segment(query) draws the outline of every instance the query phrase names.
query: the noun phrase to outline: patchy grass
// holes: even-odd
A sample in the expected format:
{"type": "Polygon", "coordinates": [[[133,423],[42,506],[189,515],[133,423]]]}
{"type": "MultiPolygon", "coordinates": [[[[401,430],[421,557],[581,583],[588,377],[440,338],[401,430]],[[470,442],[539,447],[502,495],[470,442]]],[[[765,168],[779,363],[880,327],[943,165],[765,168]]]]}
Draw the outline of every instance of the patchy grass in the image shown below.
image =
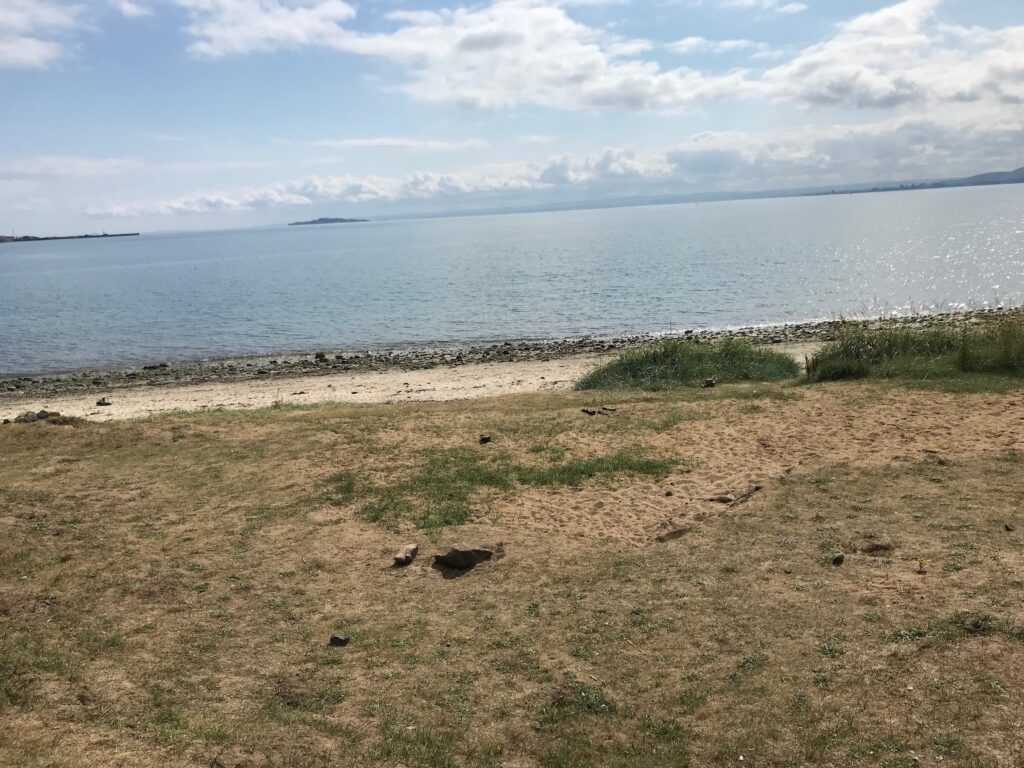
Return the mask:
{"type": "Polygon", "coordinates": [[[1001,318],[961,331],[935,328],[919,330],[895,329],[868,330],[855,326],[843,331],[839,339],[826,345],[809,360],[806,376],[809,381],[831,381],[872,377],[914,381],[955,382],[952,386],[963,391],[981,390],[986,388],[1005,389],[1007,378],[1018,379],[1024,375],[1024,321],[1017,318],[1001,318]]]}
{"type": "Polygon", "coordinates": [[[948,765],[1011,768],[1024,764],[1022,636],[1021,406],[1017,395],[957,396],[842,383],[786,397],[731,398],[752,385],[616,395],[614,416],[584,415],[592,395],[575,393],[465,403],[380,407],[337,406],[169,416],[128,423],[0,429],[0,766],[405,766],[411,768],[606,766],[852,766],[948,765]],[[506,556],[453,581],[430,569],[430,554],[461,538],[505,545],[506,556]],[[738,507],[706,501],[729,473],[747,480],[753,466],[765,487],[738,507]],[[435,498],[469,506],[471,519],[436,531],[411,531],[435,498]],[[365,506],[388,496],[407,506],[393,521],[400,534],[365,519],[365,506]],[[421,543],[422,556],[405,570],[388,568],[391,553],[409,537],[421,543]],[[666,518],[688,526],[685,535],[657,544],[653,535],[666,518]],[[345,648],[327,647],[332,632],[352,638],[345,648]],[[492,433],[492,445],[475,444],[481,431],[492,433]],[[686,457],[674,468],[659,457],[686,457]],[[628,528],[644,538],[615,537],[628,528]]]}
{"type": "Polygon", "coordinates": [[[338,504],[357,502],[360,515],[366,520],[393,528],[401,522],[411,519],[418,527],[428,529],[465,523],[473,514],[473,499],[483,490],[508,492],[520,486],[541,487],[574,486],[596,478],[607,480],[620,475],[644,475],[658,478],[666,476],[679,462],[675,460],[647,458],[634,449],[621,450],[606,456],[575,459],[542,466],[519,464],[512,461],[507,453],[461,447],[423,449],[417,468],[405,479],[390,479],[382,484],[360,483],[348,471],[328,478],[329,500],[338,504]]]}
{"type": "Polygon", "coordinates": [[[720,382],[753,381],[773,381],[797,377],[800,368],[790,355],[754,347],[743,340],[725,339],[709,343],[698,344],[675,339],[669,339],[642,349],[627,351],[611,362],[584,376],[576,385],[577,390],[634,388],[652,390],[699,383],[705,379],[715,379],[720,382]]]}

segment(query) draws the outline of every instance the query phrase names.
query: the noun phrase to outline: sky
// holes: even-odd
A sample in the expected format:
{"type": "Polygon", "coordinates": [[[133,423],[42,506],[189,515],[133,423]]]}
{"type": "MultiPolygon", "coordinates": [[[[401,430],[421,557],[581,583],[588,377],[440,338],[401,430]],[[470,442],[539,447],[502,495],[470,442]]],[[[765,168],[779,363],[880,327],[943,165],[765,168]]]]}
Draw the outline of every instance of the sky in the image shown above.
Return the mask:
{"type": "Polygon", "coordinates": [[[592,201],[636,196],[756,190],[954,176],[1024,167],[1024,3],[1019,0],[502,0],[464,4],[440,0],[0,0],[0,233],[36,234],[224,228],[275,224],[320,216],[385,216],[592,201]]]}

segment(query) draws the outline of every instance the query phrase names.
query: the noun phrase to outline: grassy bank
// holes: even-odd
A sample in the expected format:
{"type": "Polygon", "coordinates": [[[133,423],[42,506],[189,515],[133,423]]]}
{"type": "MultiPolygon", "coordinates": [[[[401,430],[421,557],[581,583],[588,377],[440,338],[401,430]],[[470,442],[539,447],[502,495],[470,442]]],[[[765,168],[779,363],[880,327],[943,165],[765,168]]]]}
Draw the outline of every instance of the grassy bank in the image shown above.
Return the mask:
{"type": "Polygon", "coordinates": [[[639,349],[625,352],[616,359],[582,378],[575,387],[580,390],[637,388],[655,390],[676,386],[697,384],[706,379],[714,379],[719,382],[756,381],[772,381],[796,377],[800,367],[789,355],[754,347],[747,342],[733,339],[697,344],[681,340],[671,339],[639,349]]]}
{"type": "Polygon", "coordinates": [[[121,424],[7,425],[0,434],[0,764],[23,766],[405,766],[409,768],[620,766],[834,766],[910,768],[918,764],[1010,768],[1024,762],[1019,713],[1024,707],[1021,499],[1024,494],[1024,407],[1016,395],[959,396],[841,382],[825,389],[742,384],[658,392],[576,393],[409,406],[331,406],[174,415],[121,424]],[[430,569],[430,554],[459,539],[504,546],[506,556],[452,580],[430,569]],[[390,555],[408,540],[418,540],[423,554],[407,569],[389,569],[390,555]],[[326,645],[335,631],[352,638],[344,649],[326,645]],[[457,508],[453,520],[428,510],[457,508]]]}
{"type": "Polygon", "coordinates": [[[910,330],[890,329],[867,331],[860,328],[851,328],[842,332],[838,340],[825,345],[808,363],[807,378],[812,381],[830,381],[871,377],[916,380],[952,379],[967,374],[978,374],[1011,377],[1024,377],[1024,321],[1008,320],[988,322],[978,327],[958,331],[943,329],[910,330]]]}

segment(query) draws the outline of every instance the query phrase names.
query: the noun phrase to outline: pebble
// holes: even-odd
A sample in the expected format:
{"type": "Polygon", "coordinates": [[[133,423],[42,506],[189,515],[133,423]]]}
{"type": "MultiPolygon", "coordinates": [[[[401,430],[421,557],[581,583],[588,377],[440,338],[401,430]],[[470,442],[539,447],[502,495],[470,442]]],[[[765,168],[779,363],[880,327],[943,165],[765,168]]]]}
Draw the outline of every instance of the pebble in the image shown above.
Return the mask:
{"type": "Polygon", "coordinates": [[[1004,529],[1008,532],[1014,532],[1016,529],[1014,524],[1008,522],[1004,524],[1004,529]]]}
{"type": "Polygon", "coordinates": [[[840,566],[844,563],[845,559],[845,555],[842,553],[838,553],[833,557],[831,561],[834,566],[840,566]]]}
{"type": "MultiPolygon", "coordinates": [[[[148,365],[141,370],[115,369],[36,376],[0,376],[0,388],[10,391],[11,386],[21,394],[42,396],[71,393],[85,389],[114,389],[146,382],[161,384],[242,381],[261,376],[281,374],[325,374],[339,371],[425,370],[444,365],[500,361],[546,360],[578,354],[608,353],[642,346],[662,337],[649,334],[637,334],[608,338],[585,336],[565,339],[509,341],[498,344],[468,346],[463,348],[432,346],[398,349],[384,349],[337,352],[331,365],[327,352],[318,352],[295,361],[268,357],[241,358],[148,365]]],[[[986,309],[963,312],[853,321],[828,321],[723,330],[684,330],[674,335],[695,343],[704,343],[725,337],[743,338],[755,343],[786,343],[834,340],[842,322],[852,322],[866,329],[894,326],[902,328],[959,327],[999,313],[1010,315],[1024,314],[1024,308],[1002,310],[986,309]]]]}
{"type": "Polygon", "coordinates": [[[329,639],[329,646],[336,647],[343,647],[349,644],[350,640],[349,636],[336,635],[332,634],[329,639]]]}

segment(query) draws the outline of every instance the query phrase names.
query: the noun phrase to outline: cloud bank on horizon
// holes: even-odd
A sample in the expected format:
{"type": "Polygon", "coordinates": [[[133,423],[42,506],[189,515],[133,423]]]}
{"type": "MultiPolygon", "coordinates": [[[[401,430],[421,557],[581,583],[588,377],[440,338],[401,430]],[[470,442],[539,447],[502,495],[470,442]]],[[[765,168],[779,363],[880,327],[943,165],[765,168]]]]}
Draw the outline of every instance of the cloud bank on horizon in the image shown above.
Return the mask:
{"type": "Polygon", "coordinates": [[[502,0],[464,5],[421,3],[383,6],[336,0],[112,0],[87,4],[68,0],[0,0],[0,89],[9,108],[0,119],[0,206],[13,212],[8,225],[61,229],[132,217],[151,229],[279,222],[293,211],[384,213],[469,209],[629,196],[825,185],[858,181],[930,178],[1024,166],[1024,6],[981,0],[806,0],[502,0]]]}

